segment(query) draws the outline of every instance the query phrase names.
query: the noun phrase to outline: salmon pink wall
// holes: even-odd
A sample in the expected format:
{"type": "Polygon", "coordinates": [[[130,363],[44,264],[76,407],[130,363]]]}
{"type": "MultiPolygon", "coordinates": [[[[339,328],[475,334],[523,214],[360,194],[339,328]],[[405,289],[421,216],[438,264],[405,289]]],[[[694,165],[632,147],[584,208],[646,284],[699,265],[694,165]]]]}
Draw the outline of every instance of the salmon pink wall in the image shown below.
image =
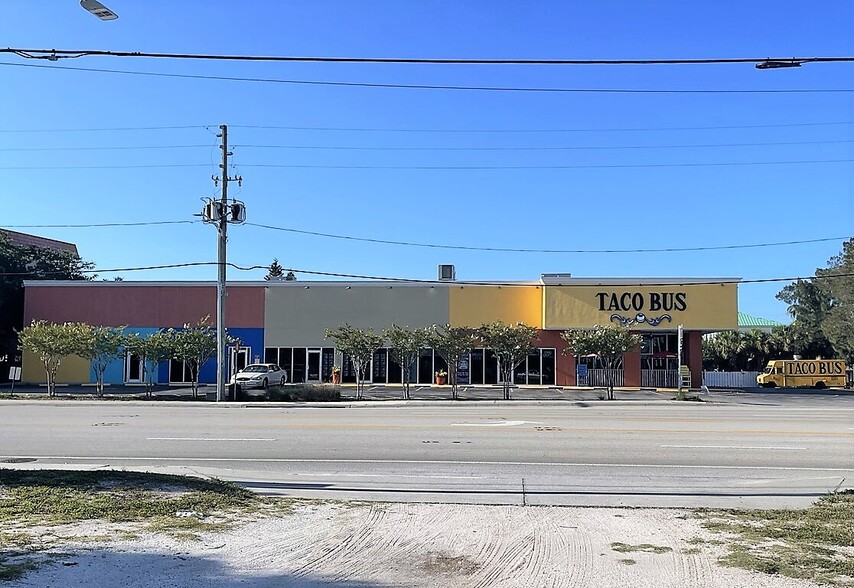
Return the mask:
{"type": "MultiPolygon", "coordinates": [[[[101,285],[89,283],[84,285],[28,285],[25,290],[24,320],[26,325],[35,318],[55,322],[84,322],[97,325],[116,326],[179,327],[186,323],[195,323],[208,314],[211,324],[216,324],[216,286],[158,285],[145,286],[117,284],[101,285]]],[[[264,328],[264,286],[229,286],[227,290],[226,325],[230,327],[247,327],[264,328]]]]}

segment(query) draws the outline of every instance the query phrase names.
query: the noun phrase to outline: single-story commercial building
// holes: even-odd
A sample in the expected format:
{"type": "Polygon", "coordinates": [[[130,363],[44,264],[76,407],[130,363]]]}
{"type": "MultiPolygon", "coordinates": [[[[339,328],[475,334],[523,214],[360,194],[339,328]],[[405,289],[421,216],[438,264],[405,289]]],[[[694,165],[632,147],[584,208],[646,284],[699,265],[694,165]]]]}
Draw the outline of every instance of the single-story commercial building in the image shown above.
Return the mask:
{"type": "MultiPolygon", "coordinates": [[[[538,328],[537,350],[513,370],[515,385],[565,386],[598,384],[604,370],[594,357],[574,357],[563,352],[562,330],[617,323],[643,334],[643,348],[626,354],[616,383],[627,386],[675,386],[679,372],[677,327],[683,325],[682,363],[689,369],[693,386],[699,386],[702,376],[701,338],[704,333],[737,329],[737,278],[578,278],[565,274],[543,274],[539,280],[528,282],[459,282],[452,279],[418,282],[384,281],[274,281],[230,282],[227,287],[226,328],[242,342],[239,348],[230,349],[230,369],[254,362],[276,362],[287,371],[289,382],[329,382],[334,364],[342,367],[342,382],[356,381],[351,365],[325,336],[325,330],[345,324],[381,331],[393,325],[419,327],[431,325],[478,326],[495,321],[526,324],[538,328]]],[[[91,282],[29,281],[25,283],[25,325],[36,318],[54,322],[85,322],[93,325],[126,326],[128,332],[147,333],[216,316],[216,284],[209,282],[91,282]]],[[[472,349],[458,376],[460,383],[475,385],[499,383],[497,360],[490,349],[472,349]]],[[[386,348],[376,349],[367,380],[376,384],[401,382],[401,370],[386,348]]],[[[105,382],[116,384],[142,383],[143,374],[139,357],[129,356],[109,367],[105,382]]],[[[448,368],[444,360],[431,349],[424,349],[414,367],[413,381],[431,384],[436,371],[448,368]]],[[[88,361],[69,356],[62,364],[58,382],[79,383],[94,381],[88,361]]],[[[176,360],[159,365],[157,383],[181,385],[189,380],[188,370],[176,360]]],[[[44,382],[40,361],[25,351],[22,377],[25,382],[44,382]]],[[[215,361],[208,362],[200,372],[201,382],[215,383],[215,361]]]]}

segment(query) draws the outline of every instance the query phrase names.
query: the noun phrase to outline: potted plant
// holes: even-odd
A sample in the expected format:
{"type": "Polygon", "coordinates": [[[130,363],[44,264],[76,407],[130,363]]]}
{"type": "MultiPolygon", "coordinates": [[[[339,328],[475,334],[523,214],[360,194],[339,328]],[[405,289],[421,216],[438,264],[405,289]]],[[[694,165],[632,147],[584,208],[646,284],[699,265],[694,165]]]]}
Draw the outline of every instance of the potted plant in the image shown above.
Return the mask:
{"type": "Polygon", "coordinates": [[[438,385],[443,385],[446,383],[447,377],[447,372],[444,370],[440,370],[435,373],[436,383],[438,385]]]}
{"type": "Polygon", "coordinates": [[[341,370],[340,366],[333,366],[332,369],[332,383],[336,385],[340,384],[341,374],[341,370]]]}

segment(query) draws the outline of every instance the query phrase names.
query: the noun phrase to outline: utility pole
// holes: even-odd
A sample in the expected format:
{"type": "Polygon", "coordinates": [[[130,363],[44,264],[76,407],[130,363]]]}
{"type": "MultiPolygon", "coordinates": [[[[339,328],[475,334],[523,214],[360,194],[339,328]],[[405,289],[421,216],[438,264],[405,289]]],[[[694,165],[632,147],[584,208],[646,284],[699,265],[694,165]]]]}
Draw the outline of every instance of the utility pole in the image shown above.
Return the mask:
{"type": "MultiPolygon", "coordinates": [[[[228,214],[220,214],[218,230],[218,254],[217,303],[217,402],[225,401],[225,389],[227,376],[226,371],[226,337],[225,314],[226,278],[226,265],[227,257],[226,250],[228,218],[228,214]]],[[[228,157],[232,154],[228,151],[227,140],[227,125],[220,125],[222,144],[222,163],[220,163],[222,184],[221,197],[221,211],[225,212],[227,205],[228,177],[228,157]]]]}
{"type": "Polygon", "coordinates": [[[227,125],[220,125],[221,133],[216,136],[222,138],[221,151],[222,149],[221,178],[213,177],[215,183],[222,181],[221,196],[219,202],[211,201],[202,213],[206,221],[216,225],[218,231],[217,322],[217,402],[225,401],[225,389],[228,378],[227,369],[227,344],[225,314],[226,291],[227,229],[229,222],[244,222],[246,217],[244,204],[236,201],[228,205],[228,181],[237,181],[242,184],[242,177],[228,177],[228,157],[232,155],[228,150],[228,144],[227,125]]]}

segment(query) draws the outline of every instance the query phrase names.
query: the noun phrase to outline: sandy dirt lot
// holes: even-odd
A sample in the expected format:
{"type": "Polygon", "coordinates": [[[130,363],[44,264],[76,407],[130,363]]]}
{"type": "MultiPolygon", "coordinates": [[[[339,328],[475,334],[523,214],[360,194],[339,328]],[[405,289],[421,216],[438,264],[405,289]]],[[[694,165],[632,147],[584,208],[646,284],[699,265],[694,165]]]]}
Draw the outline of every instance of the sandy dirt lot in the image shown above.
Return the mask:
{"type": "MultiPolygon", "coordinates": [[[[203,535],[200,540],[183,540],[148,534],[133,540],[119,539],[67,543],[59,541],[51,561],[6,587],[122,587],[126,588],[199,587],[366,587],[408,586],[419,587],[555,587],[744,588],[817,586],[811,583],[723,567],[716,563],[723,548],[713,541],[721,537],[703,529],[687,510],[482,506],[429,504],[302,503],[290,514],[261,519],[224,533],[203,535]]],[[[89,534],[102,534],[106,529],[87,524],[89,534]]]]}

